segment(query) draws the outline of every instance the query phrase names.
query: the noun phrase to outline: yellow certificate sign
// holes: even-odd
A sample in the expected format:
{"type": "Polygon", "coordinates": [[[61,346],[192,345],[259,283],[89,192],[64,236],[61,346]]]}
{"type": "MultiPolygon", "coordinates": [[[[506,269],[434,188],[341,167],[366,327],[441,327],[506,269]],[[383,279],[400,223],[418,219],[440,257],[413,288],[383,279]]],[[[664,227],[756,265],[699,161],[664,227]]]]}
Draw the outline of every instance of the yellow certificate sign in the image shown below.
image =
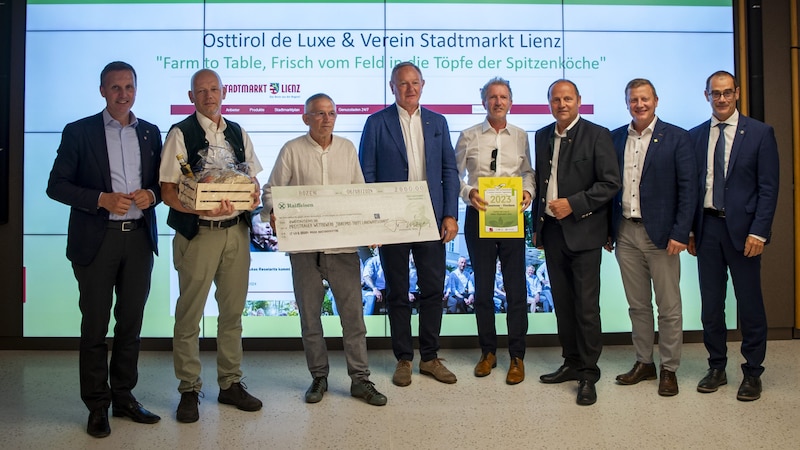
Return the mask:
{"type": "Polygon", "coordinates": [[[486,211],[479,211],[479,235],[482,239],[486,237],[501,238],[524,238],[524,218],[520,208],[520,204],[522,196],[522,177],[478,177],[478,183],[479,195],[487,202],[486,211]]]}

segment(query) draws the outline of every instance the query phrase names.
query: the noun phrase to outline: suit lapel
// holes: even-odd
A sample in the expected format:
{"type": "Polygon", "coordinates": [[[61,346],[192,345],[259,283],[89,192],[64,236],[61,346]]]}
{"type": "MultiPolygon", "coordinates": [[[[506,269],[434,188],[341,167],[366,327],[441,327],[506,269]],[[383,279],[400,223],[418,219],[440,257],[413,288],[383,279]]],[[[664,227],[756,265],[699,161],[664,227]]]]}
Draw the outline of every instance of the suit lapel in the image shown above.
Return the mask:
{"type": "Polygon", "coordinates": [[[429,112],[420,106],[420,116],[423,135],[423,147],[426,169],[432,167],[428,158],[434,157],[434,152],[428,151],[427,147],[429,143],[435,142],[434,136],[435,132],[435,126],[433,126],[429,112]]]}
{"type": "Polygon", "coordinates": [[[642,178],[650,166],[656,152],[658,152],[662,143],[665,138],[666,128],[659,119],[657,122],[650,141],[642,168],[642,178]]]}
{"type": "Polygon", "coordinates": [[[612,135],[617,156],[620,173],[624,173],[624,160],[626,148],[627,138],[628,136],[627,127],[624,127],[622,131],[612,135]]]}
{"type": "Polygon", "coordinates": [[[708,174],[708,151],[710,128],[711,121],[707,120],[700,128],[701,136],[695,151],[699,153],[700,155],[698,171],[701,175],[700,180],[702,180],[702,185],[705,189],[706,178],[708,174]]]}
{"type": "Polygon", "coordinates": [[[535,157],[537,161],[536,175],[540,178],[542,183],[545,183],[545,180],[549,180],[551,171],[551,164],[553,152],[553,135],[554,127],[551,126],[544,129],[537,133],[535,137],[537,141],[535,157]],[[539,153],[539,149],[542,149],[541,154],[539,153]],[[544,151],[546,148],[547,152],[544,151]]]}
{"type": "MultiPolygon", "coordinates": [[[[561,138],[558,161],[557,176],[559,190],[562,185],[562,181],[567,179],[568,175],[567,171],[571,168],[571,164],[569,162],[574,155],[573,144],[577,135],[580,131],[583,119],[579,119],[573,128],[567,131],[566,138],[561,138]]],[[[555,125],[552,132],[555,133],[555,125]]]]}
{"type": "Polygon", "coordinates": [[[104,185],[107,192],[113,192],[111,180],[110,167],[105,131],[105,127],[102,113],[100,113],[91,129],[90,143],[92,146],[92,152],[97,161],[98,167],[101,169],[104,185]]]}
{"type": "Polygon", "coordinates": [[[397,109],[397,104],[392,104],[387,111],[386,123],[389,133],[395,143],[396,149],[401,155],[404,161],[408,164],[407,153],[399,117],[399,113],[397,109]]]}
{"type": "Polygon", "coordinates": [[[726,180],[732,170],[740,152],[746,135],[747,122],[746,116],[740,115],[729,158],[726,174],[726,180]]]}
{"type": "Polygon", "coordinates": [[[150,165],[151,161],[151,145],[153,137],[150,132],[149,128],[144,126],[143,127],[141,121],[136,128],[137,135],[139,142],[139,149],[141,164],[141,168],[142,178],[141,182],[142,188],[152,180],[145,179],[145,174],[153,173],[152,169],[150,165]]]}

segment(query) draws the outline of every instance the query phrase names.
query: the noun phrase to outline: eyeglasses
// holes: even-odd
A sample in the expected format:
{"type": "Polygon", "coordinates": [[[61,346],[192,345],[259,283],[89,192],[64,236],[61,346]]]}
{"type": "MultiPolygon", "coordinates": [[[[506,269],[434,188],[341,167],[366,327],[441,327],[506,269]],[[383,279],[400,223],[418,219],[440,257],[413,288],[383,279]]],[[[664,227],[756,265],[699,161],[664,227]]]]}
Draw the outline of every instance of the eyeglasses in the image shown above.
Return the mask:
{"type": "Polygon", "coordinates": [[[490,170],[494,172],[496,172],[497,160],[496,162],[498,152],[497,148],[492,151],[491,156],[492,159],[490,165],[490,170]]]}
{"type": "Polygon", "coordinates": [[[734,97],[735,91],[736,90],[732,90],[728,89],[721,92],[719,91],[712,91],[710,94],[712,99],[714,100],[718,100],[722,97],[723,97],[728,100],[732,99],[734,97]]]}
{"type": "Polygon", "coordinates": [[[314,112],[310,112],[304,113],[309,116],[309,117],[322,119],[326,117],[333,118],[335,119],[337,115],[338,114],[334,111],[327,112],[323,111],[318,111],[314,112]]]}

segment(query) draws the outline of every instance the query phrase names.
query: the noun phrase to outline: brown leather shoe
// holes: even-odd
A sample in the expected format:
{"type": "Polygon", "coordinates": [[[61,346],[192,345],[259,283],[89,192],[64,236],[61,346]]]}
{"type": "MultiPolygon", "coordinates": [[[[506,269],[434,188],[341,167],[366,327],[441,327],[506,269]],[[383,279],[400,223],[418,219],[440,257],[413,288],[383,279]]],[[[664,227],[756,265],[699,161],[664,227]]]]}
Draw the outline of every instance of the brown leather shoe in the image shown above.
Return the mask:
{"type": "Polygon", "coordinates": [[[420,361],[419,366],[419,370],[421,374],[429,375],[442,383],[453,384],[457,382],[456,376],[442,364],[443,359],[439,358],[435,358],[429,361],[420,361]]]}
{"type": "Polygon", "coordinates": [[[516,357],[512,357],[506,379],[506,384],[513,385],[521,383],[524,379],[524,368],[523,359],[516,357]]]}
{"type": "Polygon", "coordinates": [[[403,387],[411,384],[412,365],[411,361],[400,359],[402,360],[398,360],[394,374],[392,380],[393,384],[403,387]]]}
{"type": "Polygon", "coordinates": [[[496,357],[494,353],[488,352],[490,353],[482,354],[482,355],[479,361],[476,365],[474,371],[474,375],[477,377],[484,377],[490,374],[493,368],[495,368],[497,364],[496,361],[496,357]]]}
{"type": "Polygon", "coordinates": [[[623,385],[632,385],[644,380],[655,380],[657,376],[655,365],[654,363],[647,364],[637,361],[629,372],[617,376],[616,379],[617,383],[623,385]]]}
{"type": "Polygon", "coordinates": [[[661,370],[658,391],[659,396],[673,396],[677,395],[679,391],[678,386],[677,378],[675,372],[664,369],[662,365],[661,370]]]}

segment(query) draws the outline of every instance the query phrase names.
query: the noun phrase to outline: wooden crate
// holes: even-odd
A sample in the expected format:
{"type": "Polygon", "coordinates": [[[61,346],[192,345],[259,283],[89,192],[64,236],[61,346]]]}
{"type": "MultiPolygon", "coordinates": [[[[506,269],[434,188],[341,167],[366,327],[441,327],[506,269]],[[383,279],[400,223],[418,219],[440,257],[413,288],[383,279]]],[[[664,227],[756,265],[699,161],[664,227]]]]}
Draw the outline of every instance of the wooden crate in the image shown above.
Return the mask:
{"type": "Polygon", "coordinates": [[[198,210],[210,210],[218,207],[221,200],[228,199],[232,204],[236,210],[249,210],[253,200],[251,194],[256,189],[256,185],[252,183],[242,183],[238,184],[222,183],[198,183],[196,180],[188,178],[182,176],[178,184],[179,200],[186,206],[198,210]]]}

